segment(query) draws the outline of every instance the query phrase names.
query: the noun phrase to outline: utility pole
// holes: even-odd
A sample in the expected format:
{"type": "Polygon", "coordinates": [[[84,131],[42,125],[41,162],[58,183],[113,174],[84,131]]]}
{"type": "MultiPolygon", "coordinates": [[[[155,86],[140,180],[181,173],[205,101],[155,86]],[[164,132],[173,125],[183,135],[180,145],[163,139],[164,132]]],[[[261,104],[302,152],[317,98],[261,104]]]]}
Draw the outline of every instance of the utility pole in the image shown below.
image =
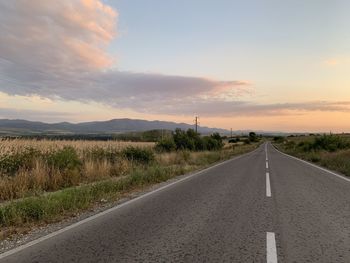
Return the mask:
{"type": "Polygon", "coordinates": [[[199,117],[197,115],[195,118],[195,132],[198,133],[198,126],[199,122],[197,121],[199,121],[199,117]]]}

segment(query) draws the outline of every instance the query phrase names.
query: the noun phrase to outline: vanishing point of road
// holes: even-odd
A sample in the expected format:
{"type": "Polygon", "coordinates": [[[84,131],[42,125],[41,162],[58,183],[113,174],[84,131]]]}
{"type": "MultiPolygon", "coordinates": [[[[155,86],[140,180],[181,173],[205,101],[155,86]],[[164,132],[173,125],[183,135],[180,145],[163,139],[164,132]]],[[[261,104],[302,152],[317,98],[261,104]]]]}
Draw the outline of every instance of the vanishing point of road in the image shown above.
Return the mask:
{"type": "Polygon", "coordinates": [[[340,262],[350,262],[350,180],[323,169],[278,152],[271,144],[266,143],[254,151],[179,180],[55,233],[0,255],[0,262],[185,262],[340,262]]]}

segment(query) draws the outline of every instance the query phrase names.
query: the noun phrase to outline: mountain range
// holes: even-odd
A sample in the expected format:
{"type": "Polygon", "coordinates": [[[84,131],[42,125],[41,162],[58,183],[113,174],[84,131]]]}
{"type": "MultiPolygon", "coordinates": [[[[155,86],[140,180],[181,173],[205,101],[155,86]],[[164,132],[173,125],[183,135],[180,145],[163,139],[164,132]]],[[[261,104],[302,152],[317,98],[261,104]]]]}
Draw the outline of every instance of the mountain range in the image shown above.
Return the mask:
{"type": "MultiPolygon", "coordinates": [[[[16,119],[17,120],[4,119],[0,119],[0,134],[28,135],[29,134],[110,134],[140,131],[155,130],[175,130],[176,128],[180,128],[186,130],[190,128],[194,128],[194,125],[183,123],[179,123],[163,121],[151,121],[135,119],[129,119],[125,118],[123,119],[114,119],[106,121],[97,121],[77,123],[62,122],[58,123],[48,123],[16,119]]],[[[198,126],[198,132],[205,134],[216,132],[228,134],[230,131],[218,128],[213,128],[198,126]]]]}

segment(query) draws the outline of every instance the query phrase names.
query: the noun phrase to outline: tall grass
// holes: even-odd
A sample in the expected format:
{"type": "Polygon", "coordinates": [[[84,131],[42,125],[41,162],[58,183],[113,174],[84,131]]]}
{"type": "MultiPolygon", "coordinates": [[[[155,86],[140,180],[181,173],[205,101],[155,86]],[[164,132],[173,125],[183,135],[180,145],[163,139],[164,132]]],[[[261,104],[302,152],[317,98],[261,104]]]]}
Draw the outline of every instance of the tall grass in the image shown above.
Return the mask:
{"type": "Polygon", "coordinates": [[[18,140],[0,140],[0,202],[32,195],[42,194],[42,192],[53,191],[85,183],[101,180],[126,174],[130,171],[132,165],[128,158],[135,158],[137,163],[140,153],[142,158],[147,158],[148,155],[152,156],[152,149],[155,143],[138,143],[94,141],[59,141],[37,140],[18,140]],[[125,153],[129,153],[126,159],[125,153]]]}
{"type": "Polygon", "coordinates": [[[101,141],[79,140],[53,140],[17,139],[0,139],[0,156],[21,152],[25,149],[29,149],[30,148],[35,149],[43,153],[62,148],[66,146],[71,146],[77,150],[78,155],[82,156],[85,151],[90,151],[97,148],[108,149],[113,149],[119,151],[129,146],[133,146],[143,148],[151,148],[156,144],[152,142],[136,142],[114,141],[101,141]]]}

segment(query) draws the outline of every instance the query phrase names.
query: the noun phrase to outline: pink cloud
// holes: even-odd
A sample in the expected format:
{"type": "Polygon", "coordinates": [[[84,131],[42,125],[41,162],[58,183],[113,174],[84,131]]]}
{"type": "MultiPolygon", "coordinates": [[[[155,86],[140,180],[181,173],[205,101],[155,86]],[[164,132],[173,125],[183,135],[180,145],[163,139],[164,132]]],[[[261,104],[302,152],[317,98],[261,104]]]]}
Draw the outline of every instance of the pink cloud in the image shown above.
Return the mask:
{"type": "Polygon", "coordinates": [[[97,0],[80,0],[40,1],[31,2],[33,1],[14,0],[0,3],[1,10],[0,21],[3,26],[1,32],[0,54],[6,59],[18,65],[33,66],[32,64],[39,68],[50,68],[54,63],[56,72],[59,66],[63,72],[68,65],[70,69],[81,69],[83,64],[96,68],[101,68],[110,66],[113,60],[106,51],[106,47],[116,35],[117,16],[117,12],[108,6],[103,4],[97,0]],[[35,63],[32,62],[35,57],[35,63]]]}
{"type": "Polygon", "coordinates": [[[13,95],[31,96],[35,95],[46,98],[88,102],[96,102],[123,109],[132,109],[139,112],[157,112],[155,105],[159,108],[180,105],[179,102],[187,101],[214,100],[218,103],[236,99],[245,94],[252,88],[248,82],[234,80],[223,81],[197,77],[128,72],[123,72],[111,69],[115,61],[113,57],[107,52],[107,48],[113,38],[117,37],[117,26],[118,12],[107,5],[98,0],[66,0],[54,1],[38,0],[34,1],[16,0],[0,1],[0,91],[13,95]]]}

